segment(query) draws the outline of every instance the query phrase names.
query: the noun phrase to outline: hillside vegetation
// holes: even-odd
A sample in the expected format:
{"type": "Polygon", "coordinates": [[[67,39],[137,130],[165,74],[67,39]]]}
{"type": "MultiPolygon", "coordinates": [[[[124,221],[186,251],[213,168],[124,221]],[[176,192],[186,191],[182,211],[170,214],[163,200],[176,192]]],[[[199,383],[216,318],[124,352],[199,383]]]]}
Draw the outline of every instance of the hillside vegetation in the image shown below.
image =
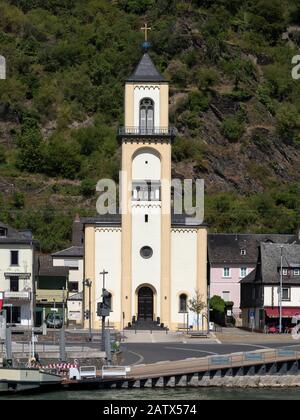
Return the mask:
{"type": "Polygon", "coordinates": [[[117,126],[123,123],[123,81],[133,70],[141,55],[140,44],[143,38],[140,27],[146,21],[151,25],[152,58],[171,83],[171,123],[179,130],[173,149],[173,175],[182,178],[204,178],[206,182],[206,218],[213,231],[292,232],[299,226],[300,206],[300,118],[300,82],[291,79],[292,57],[300,52],[300,0],[203,0],[185,1],[163,0],[0,0],[0,52],[7,60],[7,80],[0,80],[0,219],[17,227],[32,228],[44,251],[50,251],[69,245],[72,219],[77,212],[83,215],[95,214],[95,183],[104,176],[118,180],[120,152],[116,138],[117,126]]]}

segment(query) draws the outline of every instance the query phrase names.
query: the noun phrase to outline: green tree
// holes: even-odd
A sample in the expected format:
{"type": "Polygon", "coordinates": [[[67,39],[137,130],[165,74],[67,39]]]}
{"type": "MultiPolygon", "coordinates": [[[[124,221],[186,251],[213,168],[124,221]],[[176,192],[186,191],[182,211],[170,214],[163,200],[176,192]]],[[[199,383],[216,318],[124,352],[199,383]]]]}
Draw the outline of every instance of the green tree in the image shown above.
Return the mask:
{"type": "Polygon", "coordinates": [[[196,290],[194,296],[189,300],[188,305],[190,311],[196,314],[197,318],[197,329],[199,332],[200,322],[200,317],[206,307],[206,303],[205,303],[203,294],[201,294],[199,290],[196,290]]]}
{"type": "Polygon", "coordinates": [[[35,173],[39,172],[43,172],[44,164],[44,148],[42,136],[39,130],[35,121],[31,120],[26,120],[22,128],[21,133],[18,140],[18,149],[16,165],[20,170],[35,173]]]}
{"type": "Polygon", "coordinates": [[[81,182],[80,191],[80,192],[84,197],[89,198],[95,195],[96,189],[96,183],[94,180],[90,179],[86,179],[81,182]]]}
{"type": "Polygon", "coordinates": [[[79,147],[77,142],[67,139],[60,135],[56,135],[50,139],[47,147],[45,157],[45,173],[51,176],[58,177],[60,176],[71,179],[77,178],[81,168],[81,159],[79,147]]]}

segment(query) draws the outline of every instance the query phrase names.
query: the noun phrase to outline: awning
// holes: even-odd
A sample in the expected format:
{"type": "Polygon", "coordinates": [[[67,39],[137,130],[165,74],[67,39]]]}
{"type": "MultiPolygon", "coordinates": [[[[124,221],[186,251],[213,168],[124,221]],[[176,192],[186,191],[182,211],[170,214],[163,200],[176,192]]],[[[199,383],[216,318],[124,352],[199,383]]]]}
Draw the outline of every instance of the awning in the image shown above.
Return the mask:
{"type": "MultiPolygon", "coordinates": [[[[285,318],[292,318],[298,316],[300,316],[300,307],[294,308],[289,308],[286,307],[282,308],[282,316],[285,318]]],[[[278,307],[274,308],[265,308],[266,316],[270,318],[279,318],[280,316],[280,311],[278,307]]]]}

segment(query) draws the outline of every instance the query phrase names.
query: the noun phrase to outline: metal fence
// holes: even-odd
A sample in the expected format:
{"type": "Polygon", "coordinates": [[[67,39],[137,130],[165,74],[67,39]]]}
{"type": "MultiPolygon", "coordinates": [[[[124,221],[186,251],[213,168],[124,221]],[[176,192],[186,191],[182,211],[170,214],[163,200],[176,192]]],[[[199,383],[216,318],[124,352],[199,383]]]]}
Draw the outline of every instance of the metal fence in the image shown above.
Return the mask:
{"type": "Polygon", "coordinates": [[[272,349],[264,351],[249,352],[237,353],[231,355],[217,356],[212,356],[207,358],[207,364],[209,369],[217,367],[222,367],[247,366],[251,365],[251,363],[256,364],[264,364],[282,362],[287,360],[298,361],[300,360],[300,352],[295,351],[287,348],[282,348],[280,349],[272,349]]]}

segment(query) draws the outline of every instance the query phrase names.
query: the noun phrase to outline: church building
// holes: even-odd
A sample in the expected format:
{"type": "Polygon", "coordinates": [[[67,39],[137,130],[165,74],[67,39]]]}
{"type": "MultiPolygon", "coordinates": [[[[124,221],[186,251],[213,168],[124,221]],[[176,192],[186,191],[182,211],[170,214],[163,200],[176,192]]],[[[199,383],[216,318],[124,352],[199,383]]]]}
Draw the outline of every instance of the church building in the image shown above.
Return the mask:
{"type": "MultiPolygon", "coordinates": [[[[122,190],[122,199],[121,208],[130,210],[116,215],[108,215],[82,219],[84,230],[84,278],[90,280],[91,290],[85,289],[85,309],[91,308],[92,328],[97,329],[101,327],[101,318],[97,316],[97,303],[102,301],[103,272],[108,272],[105,276],[105,288],[109,291],[111,298],[111,310],[109,322],[119,329],[123,329],[137,322],[150,329],[154,324],[174,330],[185,324],[189,310],[189,302],[198,293],[207,303],[207,227],[202,222],[198,222],[183,215],[175,215],[172,210],[171,187],[171,151],[174,131],[169,124],[169,83],[158,71],[146,50],[135,71],[125,82],[125,126],[119,129],[118,137],[122,148],[122,170],[127,177],[126,186],[122,190]]],[[[207,328],[207,307],[200,318],[204,328],[207,328]]],[[[85,328],[89,327],[89,321],[85,319],[85,328]]]]}

